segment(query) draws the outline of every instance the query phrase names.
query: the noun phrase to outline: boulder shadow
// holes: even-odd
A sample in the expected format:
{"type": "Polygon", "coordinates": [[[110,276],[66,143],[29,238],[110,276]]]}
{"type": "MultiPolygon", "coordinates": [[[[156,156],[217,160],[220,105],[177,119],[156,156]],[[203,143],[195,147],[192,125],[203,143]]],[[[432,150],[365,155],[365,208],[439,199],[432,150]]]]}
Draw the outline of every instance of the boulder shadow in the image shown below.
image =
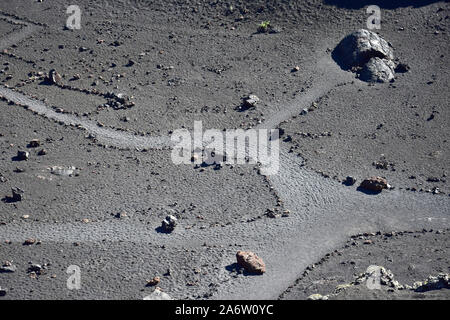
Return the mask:
{"type": "Polygon", "coordinates": [[[17,156],[13,156],[12,158],[11,156],[11,160],[15,162],[27,161],[27,160],[22,158],[22,157],[17,156]]]}
{"type": "Polygon", "coordinates": [[[234,273],[241,274],[245,276],[258,276],[261,274],[253,273],[247,271],[237,263],[233,263],[224,267],[230,273],[234,273]]]}
{"type": "Polygon", "coordinates": [[[47,86],[52,86],[53,84],[51,80],[47,77],[44,77],[46,78],[37,84],[47,86]]]}
{"type": "Polygon", "coordinates": [[[5,203],[15,203],[21,201],[17,199],[13,198],[15,197],[8,196],[6,196],[0,200],[5,203]]]}
{"type": "Polygon", "coordinates": [[[172,232],[165,230],[162,226],[158,226],[160,227],[155,228],[155,231],[158,233],[165,234],[169,234],[172,232]]]}
{"type": "Polygon", "coordinates": [[[381,193],[381,191],[375,191],[366,189],[360,186],[356,188],[356,190],[365,194],[370,195],[377,195],[381,193]]]}

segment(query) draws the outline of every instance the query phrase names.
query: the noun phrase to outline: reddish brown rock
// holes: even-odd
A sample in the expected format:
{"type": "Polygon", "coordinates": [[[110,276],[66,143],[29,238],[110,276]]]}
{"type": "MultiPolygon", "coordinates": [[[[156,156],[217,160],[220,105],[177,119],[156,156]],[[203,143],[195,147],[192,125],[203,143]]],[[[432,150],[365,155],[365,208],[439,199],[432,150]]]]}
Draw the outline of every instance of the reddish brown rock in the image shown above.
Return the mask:
{"type": "Polygon", "coordinates": [[[261,274],[265,273],[266,269],[265,270],[265,265],[262,259],[258,257],[255,253],[248,251],[238,251],[236,255],[237,261],[238,264],[242,267],[248,272],[250,273],[261,274]]]}
{"type": "Polygon", "coordinates": [[[365,189],[368,190],[376,192],[380,192],[384,189],[386,189],[389,187],[386,179],[379,177],[375,177],[375,176],[364,180],[361,184],[360,187],[365,189]]]}

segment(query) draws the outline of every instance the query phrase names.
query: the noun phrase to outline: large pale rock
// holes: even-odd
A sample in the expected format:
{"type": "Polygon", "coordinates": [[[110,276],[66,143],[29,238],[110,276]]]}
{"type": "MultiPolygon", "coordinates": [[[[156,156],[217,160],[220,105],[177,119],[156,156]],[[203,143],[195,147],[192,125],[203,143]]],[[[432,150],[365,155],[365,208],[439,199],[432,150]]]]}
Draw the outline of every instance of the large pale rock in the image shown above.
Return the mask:
{"type": "Polygon", "coordinates": [[[343,68],[348,70],[356,67],[362,67],[372,58],[378,57],[382,59],[393,60],[394,57],[392,48],[387,42],[374,32],[363,29],[361,29],[348,35],[340,42],[333,52],[333,55],[335,59],[343,68]]]}
{"type": "Polygon", "coordinates": [[[155,289],[151,294],[143,298],[143,300],[173,300],[173,298],[172,298],[167,294],[158,289],[155,289]]]}
{"type": "Polygon", "coordinates": [[[362,70],[360,74],[360,79],[367,82],[388,82],[394,79],[394,69],[395,67],[392,61],[376,57],[370,59],[365,65],[362,70]]]}

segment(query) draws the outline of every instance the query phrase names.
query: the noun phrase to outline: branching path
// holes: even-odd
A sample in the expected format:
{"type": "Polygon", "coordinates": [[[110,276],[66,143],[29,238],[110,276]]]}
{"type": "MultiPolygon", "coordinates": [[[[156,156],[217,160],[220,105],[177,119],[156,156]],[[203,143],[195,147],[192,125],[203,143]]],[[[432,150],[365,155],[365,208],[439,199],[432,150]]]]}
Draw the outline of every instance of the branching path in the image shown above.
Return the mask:
{"type": "MultiPolygon", "coordinates": [[[[449,225],[447,210],[450,204],[448,197],[434,196],[430,194],[416,194],[393,190],[374,196],[365,194],[344,186],[333,180],[324,178],[300,166],[302,160],[282,146],[280,150],[280,172],[268,179],[292,214],[289,219],[262,219],[252,223],[230,225],[223,228],[198,230],[177,230],[169,235],[149,231],[148,227],[131,221],[121,223],[103,222],[88,224],[65,223],[55,224],[27,224],[11,223],[0,227],[0,238],[19,242],[30,236],[45,241],[68,242],[81,241],[131,241],[139,243],[165,244],[170,240],[170,246],[198,247],[203,244],[206,237],[210,243],[223,244],[239,243],[250,249],[256,249],[267,265],[267,273],[259,277],[237,277],[221,287],[213,298],[238,299],[245,297],[257,299],[275,298],[296,280],[306,266],[318,260],[326,253],[341,245],[351,234],[381,230],[416,230],[422,228],[435,228],[449,225]]],[[[43,103],[11,89],[0,86],[0,96],[45,117],[65,124],[83,128],[96,137],[102,143],[122,148],[143,148],[154,149],[170,147],[170,137],[144,137],[100,127],[95,123],[70,115],[57,113],[43,103]]],[[[273,128],[332,90],[339,90],[339,85],[353,81],[351,75],[340,71],[327,54],[323,54],[315,67],[317,75],[311,88],[283,107],[257,128],[273,128]]],[[[26,26],[18,32],[0,41],[0,50],[22,40],[39,28],[27,22],[20,22],[26,26]]]]}

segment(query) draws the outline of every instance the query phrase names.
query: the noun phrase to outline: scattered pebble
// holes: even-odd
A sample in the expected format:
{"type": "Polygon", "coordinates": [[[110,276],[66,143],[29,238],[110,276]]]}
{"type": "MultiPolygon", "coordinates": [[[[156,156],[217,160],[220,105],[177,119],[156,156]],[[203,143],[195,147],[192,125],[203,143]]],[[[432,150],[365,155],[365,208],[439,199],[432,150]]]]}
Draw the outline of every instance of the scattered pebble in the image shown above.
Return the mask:
{"type": "Polygon", "coordinates": [[[21,201],[23,200],[24,192],[23,190],[17,187],[15,187],[11,189],[12,191],[12,201],[17,202],[21,201]]]}
{"type": "Polygon", "coordinates": [[[31,148],[35,148],[40,146],[41,143],[40,140],[36,139],[34,139],[30,141],[28,146],[31,148]]]}
{"type": "Polygon", "coordinates": [[[28,239],[26,239],[23,244],[24,245],[32,245],[36,243],[36,239],[30,238],[28,239]]]}
{"type": "Polygon", "coordinates": [[[161,280],[160,277],[156,276],[152,279],[147,281],[147,286],[155,286],[159,284],[161,280]]]}
{"type": "Polygon", "coordinates": [[[356,178],[355,178],[351,176],[347,176],[345,181],[342,183],[347,186],[351,186],[355,184],[356,182],[356,178]]]}

